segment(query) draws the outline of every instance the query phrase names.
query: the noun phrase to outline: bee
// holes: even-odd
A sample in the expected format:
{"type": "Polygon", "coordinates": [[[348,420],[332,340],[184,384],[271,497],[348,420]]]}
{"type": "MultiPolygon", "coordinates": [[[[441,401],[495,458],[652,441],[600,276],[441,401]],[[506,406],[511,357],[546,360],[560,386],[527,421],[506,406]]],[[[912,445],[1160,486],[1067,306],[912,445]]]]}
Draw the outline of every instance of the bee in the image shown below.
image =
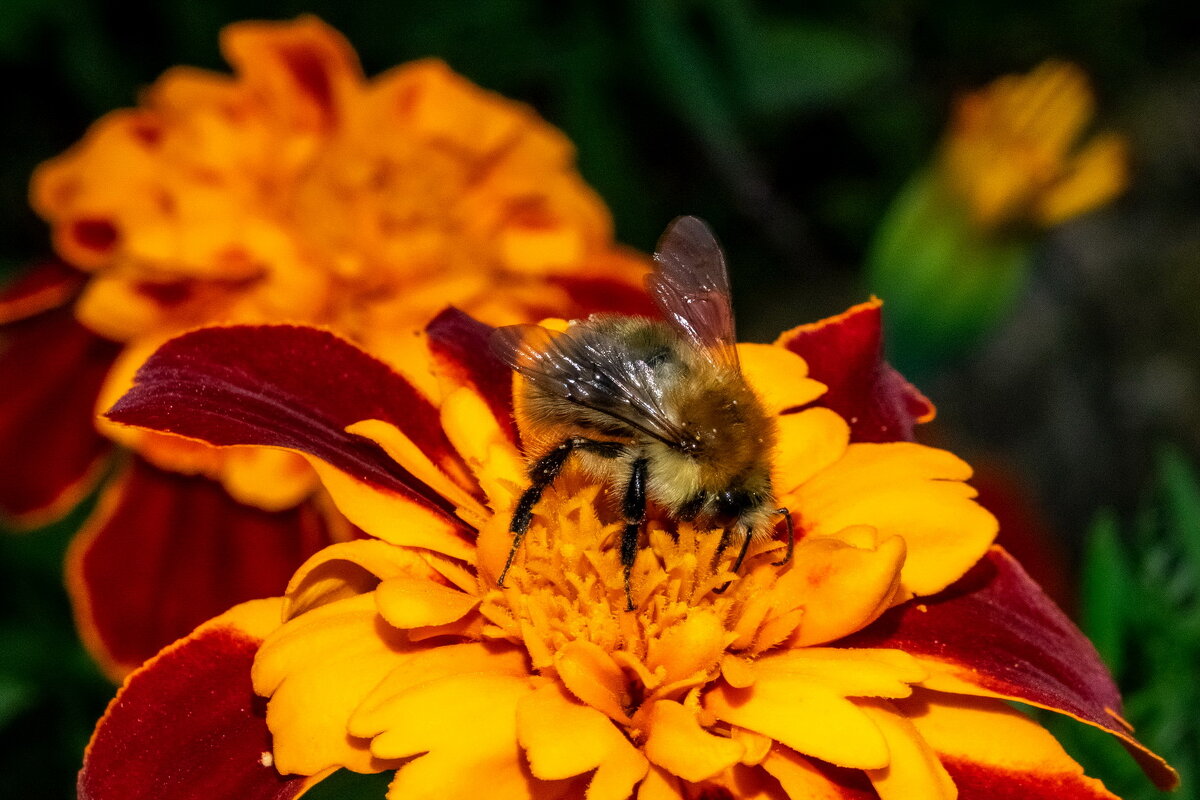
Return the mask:
{"type": "Polygon", "coordinates": [[[770,475],[770,461],[776,437],[775,423],[742,375],[737,352],[728,274],[722,250],[706,223],[691,216],[674,219],[659,241],[646,286],[664,319],[598,313],[557,333],[533,324],[498,327],[489,341],[494,354],[525,378],[521,392],[527,419],[525,435],[530,485],[518,499],[510,526],[514,541],[497,585],[502,586],[540,499],[573,455],[590,478],[609,484],[620,499],[620,512],[625,524],[620,542],[627,610],[634,610],[630,578],[649,501],[666,510],[671,517],[692,522],[702,529],[722,531],[713,566],[737,536],[741,546],[732,570],[739,571],[752,539],[772,536],[776,514],[787,522],[787,551],[779,566],[791,560],[795,536],[787,509],[777,508],[770,475]]]}

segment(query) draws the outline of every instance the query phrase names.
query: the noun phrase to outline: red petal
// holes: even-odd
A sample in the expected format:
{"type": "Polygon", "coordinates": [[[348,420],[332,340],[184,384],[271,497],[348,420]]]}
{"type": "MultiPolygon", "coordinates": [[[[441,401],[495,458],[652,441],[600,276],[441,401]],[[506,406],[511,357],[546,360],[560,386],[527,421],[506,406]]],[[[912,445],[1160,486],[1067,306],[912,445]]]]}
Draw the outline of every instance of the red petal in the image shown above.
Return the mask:
{"type": "Polygon", "coordinates": [[[481,395],[505,432],[514,444],[518,442],[516,427],[513,419],[512,370],[492,354],[488,341],[494,328],[451,306],[430,321],[426,329],[431,349],[442,367],[458,379],[473,386],[481,395]]]}
{"type": "Polygon", "coordinates": [[[108,674],[118,678],[202,622],[243,601],[282,594],[291,575],[310,556],[331,542],[330,531],[311,503],[275,514],[235,502],[220,485],[207,479],[162,471],[137,458],[105,494],[94,516],[73,544],[68,558],[68,581],[83,637],[108,674]]]}
{"type": "Polygon", "coordinates": [[[1003,769],[995,766],[944,757],[940,759],[958,789],[958,800],[1115,800],[1112,794],[1100,791],[1095,784],[1080,776],[1042,775],[1034,772],[1003,769]]]}
{"type": "Polygon", "coordinates": [[[114,421],[199,439],[215,445],[262,445],[283,447],[310,454],[366,483],[432,505],[453,519],[450,504],[390,459],[377,444],[343,430],[357,421],[376,419],[394,424],[437,464],[451,464],[450,474],[470,474],[442,430],[438,410],[398,373],[353,345],[326,331],[294,325],[213,327],[189,332],[166,343],[138,370],[134,386],[106,415],[114,421]]]}
{"type": "Polygon", "coordinates": [[[38,525],[68,510],[90,489],[111,446],[94,428],[94,406],[102,383],[119,350],[119,345],[99,337],[79,324],[68,307],[60,307],[4,326],[5,347],[0,353],[0,482],[0,509],[23,525],[38,525]]]}
{"type": "Polygon", "coordinates": [[[912,441],[914,424],[931,420],[935,412],[933,404],[884,360],[880,300],[872,300],[858,305],[835,317],[798,327],[781,335],[777,343],[802,356],[808,364],[810,377],[827,385],[827,392],[813,404],[828,407],[846,419],[851,428],[851,441],[860,442],[912,441]]]}
{"type": "Polygon", "coordinates": [[[1092,644],[1009,555],[996,547],[961,579],[938,595],[906,603],[889,611],[869,627],[836,644],[848,647],[895,648],[951,666],[957,678],[989,694],[1061,712],[1117,735],[1155,783],[1166,788],[1177,782],[1177,776],[1165,763],[1135,740],[1120,716],[1121,700],[1117,687],[1092,644]]]}
{"type": "MultiPolygon", "coordinates": [[[[168,649],[129,678],[98,725],[87,750],[78,780],[79,800],[210,800],[214,798],[238,798],[242,800],[289,800],[316,782],[312,779],[281,776],[270,763],[271,739],[265,720],[265,700],[254,695],[249,674],[256,651],[267,631],[237,624],[240,607],[168,649]]],[[[265,612],[278,605],[266,605],[265,612]]]]}
{"type": "Polygon", "coordinates": [[[0,290],[0,324],[16,321],[65,305],[76,296],[86,280],[85,275],[57,260],[46,260],[26,272],[0,290]]]}

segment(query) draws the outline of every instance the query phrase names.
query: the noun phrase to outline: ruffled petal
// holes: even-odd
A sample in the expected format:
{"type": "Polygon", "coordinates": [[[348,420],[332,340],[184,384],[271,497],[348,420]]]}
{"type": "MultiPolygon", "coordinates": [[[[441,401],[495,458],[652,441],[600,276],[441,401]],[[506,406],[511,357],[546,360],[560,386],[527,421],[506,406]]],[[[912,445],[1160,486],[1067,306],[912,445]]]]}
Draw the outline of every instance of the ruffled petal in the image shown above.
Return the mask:
{"type": "Polygon", "coordinates": [[[827,763],[809,759],[783,746],[775,745],[762,762],[763,769],[777,779],[791,800],[878,800],[878,796],[862,771],[836,767],[827,763]]]}
{"type": "Polygon", "coordinates": [[[456,383],[473,387],[484,400],[510,442],[516,447],[519,441],[512,413],[512,370],[491,352],[489,342],[493,328],[454,308],[447,308],[427,325],[426,332],[430,349],[441,372],[456,383]]]}
{"type": "Polygon", "coordinates": [[[737,348],[742,371],[747,381],[759,396],[769,414],[774,415],[809,404],[824,393],[826,386],[810,377],[805,361],[788,350],[770,345],[742,343],[737,348]]]}
{"type": "Polygon", "coordinates": [[[853,307],[840,315],[790,330],[780,336],[776,344],[801,356],[807,364],[809,377],[824,384],[828,389],[817,401],[817,405],[831,408],[851,425],[851,442],[882,442],[911,441],[915,423],[931,421],[935,412],[933,404],[884,360],[880,301],[874,299],[853,307]]]}
{"type": "Polygon", "coordinates": [[[882,539],[894,535],[904,538],[907,551],[902,577],[904,586],[919,596],[936,593],[960,577],[984,555],[998,531],[994,517],[972,500],[976,492],[963,482],[972,475],[969,465],[948,452],[910,443],[887,444],[851,444],[842,458],[781,501],[799,516],[800,527],[810,536],[829,536],[856,524],[876,527],[882,539]]]}
{"type": "Polygon", "coordinates": [[[813,476],[842,457],[849,443],[850,431],[848,423],[830,409],[817,407],[780,417],[776,420],[778,440],[772,467],[772,482],[780,496],[789,495],[813,476]]]}
{"type": "Polygon", "coordinates": [[[745,746],[734,739],[713,734],[701,727],[695,710],[670,700],[660,700],[655,702],[651,710],[650,731],[644,746],[645,752],[650,761],[689,782],[697,782],[709,779],[725,771],[741,760],[745,752],[745,746]]]}
{"type": "Polygon", "coordinates": [[[1164,761],[1135,740],[1120,714],[1121,706],[1118,690],[1091,643],[1007,554],[997,548],[954,585],[937,596],[911,601],[888,612],[867,629],[838,642],[836,646],[896,648],[918,657],[932,675],[923,684],[932,689],[1014,700],[1060,712],[1107,731],[1119,738],[1155,783],[1165,789],[1177,784],[1177,775],[1164,761]]]}
{"type": "Polygon", "coordinates": [[[430,565],[423,551],[398,547],[382,541],[370,539],[361,539],[326,546],[298,568],[289,582],[286,593],[286,618],[290,619],[314,608],[339,600],[373,591],[381,581],[399,575],[432,579],[441,574],[430,565]]]}
{"type": "Polygon", "coordinates": [[[914,725],[909,721],[890,702],[861,700],[856,703],[876,724],[887,742],[891,757],[888,767],[866,772],[881,800],[909,800],[916,797],[925,800],[956,800],[958,790],[935,752],[923,738],[914,725]]]}
{"type": "Polygon", "coordinates": [[[246,602],[195,630],[192,634],[167,648],[128,678],[100,721],[87,748],[78,781],[79,800],[157,800],[164,797],[201,800],[217,797],[235,797],[247,800],[291,800],[324,776],[306,778],[282,775],[273,765],[271,737],[264,718],[264,702],[254,694],[249,677],[252,662],[261,640],[280,624],[281,601],[273,599],[246,602]]]}
{"type": "Polygon", "coordinates": [[[478,605],[480,598],[430,580],[404,576],[385,579],[376,590],[375,594],[379,612],[388,623],[398,628],[407,629],[429,626],[444,625],[461,619],[478,605]]]}
{"type": "Polygon", "coordinates": [[[517,707],[517,735],[534,775],[544,780],[555,780],[569,778],[594,770],[586,794],[587,800],[625,800],[649,768],[646,757],[629,742],[607,717],[594,709],[572,700],[558,684],[551,683],[543,686],[520,700],[517,707]]]}
{"type": "Polygon", "coordinates": [[[1082,767],[1075,762],[1048,731],[1002,701],[919,690],[912,698],[896,701],[896,705],[938,756],[958,787],[960,798],[1022,797],[1031,800],[1115,800],[1100,781],[1085,776],[1082,767]]]}
{"type": "Polygon", "coordinates": [[[377,612],[374,595],[366,594],[330,603],[290,620],[265,640],[254,663],[252,675],[255,692],[270,698],[267,708],[267,722],[274,737],[275,763],[282,772],[310,775],[343,766],[357,772],[374,773],[397,765],[372,756],[369,739],[352,736],[348,731],[348,719],[372,689],[400,663],[412,648],[403,634],[384,623],[377,612]]]}
{"type": "Polygon", "coordinates": [[[118,679],[178,637],[236,603],[282,593],[291,575],[307,558],[331,542],[332,530],[312,503],[284,512],[270,513],[235,502],[216,482],[162,471],[135,457],[115,482],[107,487],[94,514],[72,543],[67,564],[68,584],[83,639],[108,674],[118,679]]]}
{"type": "MultiPolygon", "coordinates": [[[[106,374],[119,352],[119,345],[99,337],[78,323],[69,307],[55,308],[6,325],[0,331],[0,451],[0,511],[22,527],[32,527],[52,521],[70,509],[95,485],[111,447],[110,443],[95,431],[93,407],[106,374]]],[[[32,288],[24,295],[25,306],[51,300],[32,288]]],[[[43,290],[53,296],[52,287],[43,290]]]]}
{"type": "Polygon", "coordinates": [[[219,446],[260,445],[292,449],[309,457],[341,510],[363,530],[399,544],[427,547],[461,557],[469,555],[464,527],[454,518],[449,503],[389,458],[376,444],[345,431],[357,421],[377,419],[394,425],[432,462],[449,474],[468,474],[441,428],[437,410],[395,371],[328,331],[282,325],[199,329],[172,340],[151,356],[138,372],[135,385],[106,415],[117,422],[197,439],[219,446]]]}

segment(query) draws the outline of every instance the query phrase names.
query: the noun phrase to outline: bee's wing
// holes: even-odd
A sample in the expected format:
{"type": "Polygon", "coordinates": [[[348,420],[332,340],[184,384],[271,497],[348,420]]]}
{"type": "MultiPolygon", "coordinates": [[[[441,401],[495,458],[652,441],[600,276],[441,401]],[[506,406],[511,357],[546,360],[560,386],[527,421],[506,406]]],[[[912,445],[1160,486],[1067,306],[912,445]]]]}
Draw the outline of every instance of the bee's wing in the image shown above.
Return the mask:
{"type": "Polygon", "coordinates": [[[696,347],[719,363],[736,367],[738,363],[730,285],[723,252],[709,227],[700,218],[684,216],[673,220],[660,239],[655,256],[655,271],[646,277],[647,289],[671,325],[696,347]]]}
{"type": "Polygon", "coordinates": [[[513,325],[499,328],[493,333],[490,342],[493,352],[542,391],[604,414],[669,444],[677,444],[683,441],[682,428],[664,409],[662,380],[646,362],[631,357],[627,348],[614,338],[586,326],[575,326],[565,332],[554,332],[537,325],[513,325]]]}

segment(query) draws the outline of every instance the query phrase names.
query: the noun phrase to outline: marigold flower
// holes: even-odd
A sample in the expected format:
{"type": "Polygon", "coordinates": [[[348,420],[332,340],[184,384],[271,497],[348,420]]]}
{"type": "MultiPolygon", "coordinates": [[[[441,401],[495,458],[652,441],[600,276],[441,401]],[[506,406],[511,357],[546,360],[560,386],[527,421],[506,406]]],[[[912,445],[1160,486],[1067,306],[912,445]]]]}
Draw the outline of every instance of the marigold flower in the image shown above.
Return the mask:
{"type": "MultiPolygon", "coordinates": [[[[32,178],[31,204],[50,225],[56,251],[73,270],[44,271],[0,297],[0,318],[12,340],[0,359],[0,375],[20,375],[21,396],[0,399],[0,445],[6,447],[0,509],[36,525],[70,508],[100,473],[108,438],[137,451],[71,557],[71,582],[85,637],[109,671],[117,675],[235,600],[276,593],[282,585],[209,586],[196,596],[222,594],[223,602],[198,600],[196,616],[139,622],[159,610],[105,608],[89,587],[147,578],[164,587],[163,570],[187,571],[233,552],[255,564],[291,550],[286,575],[321,544],[351,535],[323,503],[312,468],[294,454],[246,448],[228,451],[101,423],[100,436],[93,430],[94,408],[105,409],[125,391],[137,366],[162,342],[184,330],[211,323],[299,322],[330,328],[437,392],[423,364],[422,326],[449,303],[493,324],[533,320],[551,313],[644,309],[640,280],[645,258],[615,245],[609,211],[575,170],[572,143],[527,107],[479,88],[435,60],[417,61],[366,79],[348,42],[318,19],[306,16],[290,22],[247,22],[228,26],[220,40],[233,75],[173,67],[145,91],[138,106],[101,117],[75,147],[40,166],[32,178]],[[166,533],[201,542],[189,568],[164,557],[180,550],[155,545],[166,533]],[[200,519],[183,506],[185,498],[228,521],[222,532],[188,532],[200,519]],[[220,491],[175,474],[215,478],[235,501],[222,508],[220,491]],[[295,544],[262,511],[290,515],[295,544]],[[248,530],[272,528],[271,545],[250,544],[248,530]],[[33,431],[54,431],[67,445],[53,448],[33,431]]],[[[126,591],[156,609],[152,586],[126,591]]]]}
{"type": "Polygon", "coordinates": [[[939,168],[952,190],[966,203],[972,222],[987,230],[1022,224],[1049,227],[1103,205],[1121,193],[1129,182],[1126,138],[1114,133],[1101,133],[1081,142],[1082,134],[1093,118],[1095,101],[1083,71],[1073,64],[1048,60],[1026,75],[1008,75],[957,100],[945,139],[939,168]]]}
{"type": "Polygon", "coordinates": [[[222,445],[265,444],[294,449],[314,464],[342,511],[375,538],[332,545],[311,559],[294,575],[284,599],[247,604],[206,625],[133,676],[96,731],[80,781],[81,795],[99,799],[188,784],[162,761],[186,748],[204,725],[131,724],[179,691],[179,679],[224,675],[230,685],[205,698],[247,734],[186,757],[214,766],[233,760],[230,780],[254,797],[290,797],[338,766],[361,772],[396,770],[389,797],[794,798],[1113,797],[1068,757],[1048,733],[1003,702],[1012,699],[1068,713],[1119,736],[1161,785],[1175,781],[1172,770],[1137,744],[1119,717],[1119,696],[1090,644],[1002,551],[990,549],[996,521],[973,501],[967,464],[947,452],[904,441],[914,420],[933,413],[926,400],[880,360],[879,304],[869,302],[827,322],[786,333],[773,345],[740,345],[744,375],[776,419],[779,436],[773,467],[778,498],[794,513],[798,535],[793,562],[776,567],[779,542],[754,546],[740,576],[712,560],[718,537],[669,518],[653,517],[633,570],[634,612],[626,612],[615,521],[597,486],[567,476],[545,495],[503,589],[495,585],[512,541],[507,524],[526,479],[512,412],[512,376],[478,354],[489,329],[451,311],[428,329],[447,392],[435,406],[389,368],[326,332],[290,327],[232,327],[196,331],[169,342],[141,369],[135,386],[109,414],[113,420],[222,445]],[[251,724],[250,688],[266,698],[271,746],[251,724]],[[331,392],[346,373],[354,375],[347,392],[331,392]]]}

